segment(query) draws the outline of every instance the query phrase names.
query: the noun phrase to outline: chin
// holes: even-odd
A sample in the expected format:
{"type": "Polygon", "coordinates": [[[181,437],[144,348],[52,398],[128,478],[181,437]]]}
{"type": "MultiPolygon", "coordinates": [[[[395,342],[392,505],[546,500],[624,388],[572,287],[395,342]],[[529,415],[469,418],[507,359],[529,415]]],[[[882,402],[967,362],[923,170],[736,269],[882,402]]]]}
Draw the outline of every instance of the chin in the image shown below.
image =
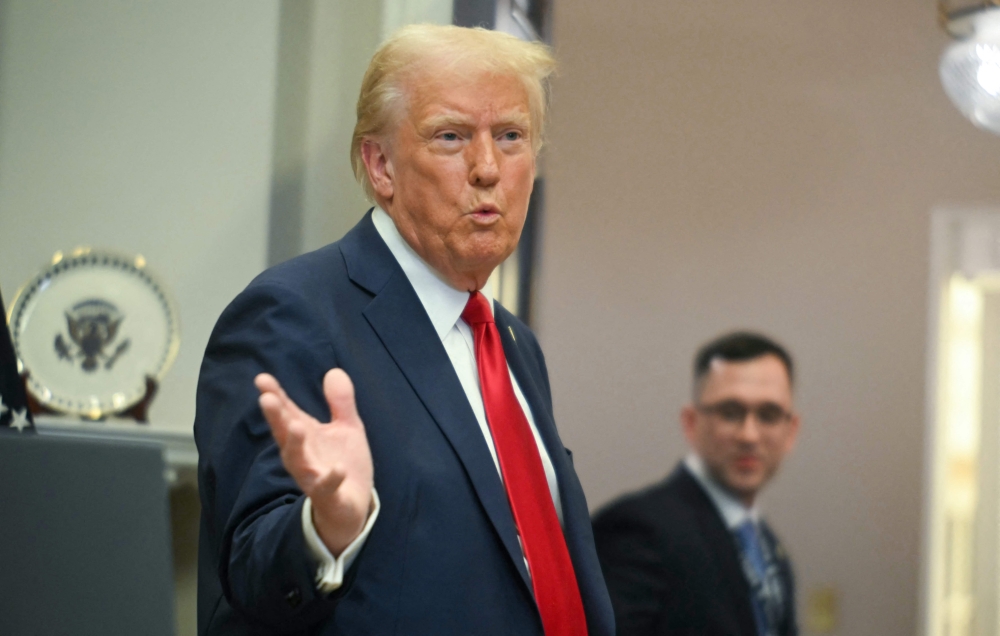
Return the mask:
{"type": "Polygon", "coordinates": [[[751,478],[737,476],[730,478],[727,485],[731,491],[741,496],[754,496],[760,489],[763,484],[763,479],[751,478]]]}
{"type": "Polygon", "coordinates": [[[492,244],[494,245],[476,246],[469,246],[461,255],[461,260],[467,271],[486,271],[490,272],[503,262],[514,251],[514,247],[492,244]]]}

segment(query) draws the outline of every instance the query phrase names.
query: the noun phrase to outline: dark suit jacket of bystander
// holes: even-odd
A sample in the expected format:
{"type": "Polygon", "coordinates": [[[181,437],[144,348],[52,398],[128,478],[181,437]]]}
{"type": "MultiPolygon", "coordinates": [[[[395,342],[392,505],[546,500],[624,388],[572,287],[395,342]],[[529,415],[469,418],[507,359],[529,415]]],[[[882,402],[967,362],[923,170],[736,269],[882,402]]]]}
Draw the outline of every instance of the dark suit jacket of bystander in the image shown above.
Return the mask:
{"type": "MultiPolygon", "coordinates": [[[[711,499],[682,463],[662,482],[612,503],[594,516],[595,540],[614,609],[619,636],[756,636],[749,586],[743,573],[736,541],[711,499]]],[[[779,636],[797,636],[793,574],[788,556],[766,523],[761,523],[763,536],[777,560],[779,576],[789,609],[785,623],[779,627],[779,636]]]]}

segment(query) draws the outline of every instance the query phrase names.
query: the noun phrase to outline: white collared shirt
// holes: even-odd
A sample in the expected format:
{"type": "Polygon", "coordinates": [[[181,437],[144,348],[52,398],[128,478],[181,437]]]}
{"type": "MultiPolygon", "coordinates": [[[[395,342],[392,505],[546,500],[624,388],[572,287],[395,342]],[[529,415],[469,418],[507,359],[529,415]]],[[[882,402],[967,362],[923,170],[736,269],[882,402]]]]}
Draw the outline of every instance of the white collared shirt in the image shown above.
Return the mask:
{"type": "Polygon", "coordinates": [[[734,530],[745,522],[749,517],[755,525],[759,525],[760,513],[757,505],[748,508],[728,491],[718,484],[708,471],[703,459],[695,453],[691,453],[685,459],[684,464],[687,469],[706,492],[720,514],[729,530],[734,530]]]}
{"type": "MultiPolygon", "coordinates": [[[[476,418],[499,475],[503,479],[486,415],[481,392],[472,331],[461,316],[469,297],[469,292],[457,290],[445,282],[412,248],[400,234],[391,218],[379,206],[373,210],[372,219],[377,231],[402,269],[424,308],[453,366],[476,418]]],[[[353,541],[337,559],[333,557],[319,538],[311,519],[311,501],[307,498],[302,515],[303,531],[311,551],[320,563],[317,575],[317,586],[320,591],[327,592],[339,588],[342,583],[343,573],[349,568],[371,530],[380,509],[376,493],[375,506],[362,533],[353,541]]],[[[563,514],[555,471],[550,457],[538,432],[532,412],[512,372],[511,379],[515,395],[525,415],[535,439],[558,518],[563,524],[563,514]]],[[[488,287],[482,291],[491,301],[488,306],[493,310],[492,294],[488,287]]]]}

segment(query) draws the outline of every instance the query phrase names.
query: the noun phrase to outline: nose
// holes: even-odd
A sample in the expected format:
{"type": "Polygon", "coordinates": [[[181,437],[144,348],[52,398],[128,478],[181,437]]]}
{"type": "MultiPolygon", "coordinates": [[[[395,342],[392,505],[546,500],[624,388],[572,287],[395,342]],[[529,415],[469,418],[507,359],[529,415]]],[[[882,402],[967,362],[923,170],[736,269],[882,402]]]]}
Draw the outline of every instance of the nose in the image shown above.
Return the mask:
{"type": "Polygon", "coordinates": [[[761,432],[760,425],[754,412],[750,411],[744,418],[738,429],[738,436],[741,441],[752,444],[758,442],[761,437],[761,432]]]}
{"type": "Polygon", "coordinates": [[[470,184],[481,187],[490,187],[498,182],[500,175],[498,161],[499,157],[495,142],[490,134],[486,132],[475,136],[468,148],[469,176],[470,184]]]}

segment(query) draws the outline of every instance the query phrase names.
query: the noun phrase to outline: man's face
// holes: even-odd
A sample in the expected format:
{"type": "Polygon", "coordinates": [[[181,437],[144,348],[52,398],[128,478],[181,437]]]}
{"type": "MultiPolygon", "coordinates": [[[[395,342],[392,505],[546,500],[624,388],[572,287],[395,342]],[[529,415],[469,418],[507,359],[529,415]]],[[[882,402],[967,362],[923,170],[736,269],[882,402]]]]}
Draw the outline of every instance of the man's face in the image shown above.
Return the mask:
{"type": "Polygon", "coordinates": [[[494,268],[515,250],[524,223],[535,174],[535,158],[531,137],[531,123],[527,93],[518,78],[481,73],[470,77],[453,72],[440,73],[416,72],[406,83],[406,114],[380,150],[383,162],[365,160],[379,201],[393,219],[399,231],[415,251],[457,289],[470,290],[481,288],[494,268]]]}
{"type": "Polygon", "coordinates": [[[799,416],[793,412],[791,386],[784,365],[777,356],[769,354],[746,361],[713,360],[707,375],[703,378],[698,403],[685,407],[682,413],[682,424],[688,441],[703,460],[714,479],[749,506],[761,488],[776,472],[782,459],[793,447],[799,427],[799,416]]]}

